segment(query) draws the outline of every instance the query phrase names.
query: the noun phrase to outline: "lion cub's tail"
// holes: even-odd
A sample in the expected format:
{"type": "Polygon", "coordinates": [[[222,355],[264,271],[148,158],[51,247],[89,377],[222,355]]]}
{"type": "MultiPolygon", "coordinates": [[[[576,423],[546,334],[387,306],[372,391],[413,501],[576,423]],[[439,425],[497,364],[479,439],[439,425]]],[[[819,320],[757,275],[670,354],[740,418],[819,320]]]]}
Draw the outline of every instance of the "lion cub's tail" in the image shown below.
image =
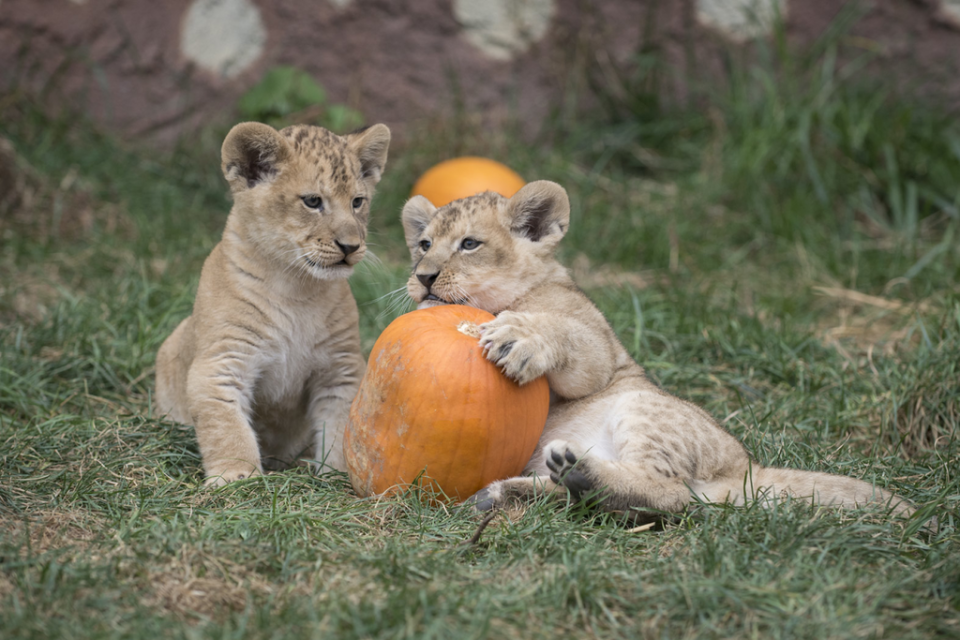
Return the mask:
{"type": "Polygon", "coordinates": [[[819,504],[853,508],[869,504],[886,505],[894,514],[907,517],[913,514],[915,509],[908,501],[890,492],[858,479],[825,473],[791,469],[761,467],[754,464],[741,481],[730,479],[708,483],[700,494],[711,501],[725,501],[740,505],[757,500],[767,503],[786,498],[803,499],[819,504]]]}

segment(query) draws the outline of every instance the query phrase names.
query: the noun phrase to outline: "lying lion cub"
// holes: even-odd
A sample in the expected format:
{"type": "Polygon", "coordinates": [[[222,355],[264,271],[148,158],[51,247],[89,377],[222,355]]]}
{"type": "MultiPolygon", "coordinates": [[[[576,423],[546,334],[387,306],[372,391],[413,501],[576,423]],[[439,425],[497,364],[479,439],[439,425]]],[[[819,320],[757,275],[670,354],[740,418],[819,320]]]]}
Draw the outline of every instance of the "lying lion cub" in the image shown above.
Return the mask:
{"type": "Polygon", "coordinates": [[[473,497],[476,509],[488,510],[513,497],[527,496],[563,485],[574,499],[594,494],[606,510],[641,514],[648,511],[680,512],[693,500],[739,504],[756,499],[767,501],[787,495],[847,507],[868,503],[889,503],[896,513],[910,514],[914,509],[904,500],[861,480],[823,473],[762,467],[751,460],[743,446],[702,409],[667,393],[649,380],[623,347],[601,313],[577,287],[553,255],[569,224],[569,203],[565,191],[556,183],[541,181],[528,184],[509,200],[491,192],[460,200],[438,209],[423,197],[412,198],[402,210],[403,227],[415,267],[406,288],[420,308],[447,303],[467,304],[495,313],[498,318],[481,326],[481,344],[488,359],[500,366],[505,374],[522,385],[545,374],[554,397],[543,436],[525,471],[536,475],[494,482],[473,497]]]}
{"type": "Polygon", "coordinates": [[[346,278],[363,257],[371,199],[387,160],[390,131],[382,124],[342,137],[320,127],[297,125],[279,131],[260,123],[241,123],[231,130],[222,145],[222,169],[235,199],[222,238],[204,263],[193,311],[164,342],[157,356],[157,403],[160,411],[174,420],[195,426],[208,484],[221,484],[292,464],[300,458],[314,458],[343,471],[342,434],[348,411],[366,366],[360,350],[357,307],[346,278]]]}

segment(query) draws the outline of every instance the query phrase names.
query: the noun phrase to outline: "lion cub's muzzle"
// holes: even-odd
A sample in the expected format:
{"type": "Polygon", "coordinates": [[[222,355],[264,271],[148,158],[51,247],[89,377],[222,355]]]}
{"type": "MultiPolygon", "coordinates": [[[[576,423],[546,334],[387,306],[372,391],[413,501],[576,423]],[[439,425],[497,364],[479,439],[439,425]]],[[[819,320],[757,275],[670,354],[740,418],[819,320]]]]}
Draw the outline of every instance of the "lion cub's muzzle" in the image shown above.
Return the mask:
{"type": "Polygon", "coordinates": [[[422,296],[418,302],[418,308],[424,308],[430,306],[435,306],[444,304],[448,304],[448,301],[437,295],[431,290],[439,275],[439,272],[431,273],[425,273],[415,272],[415,278],[423,288],[422,296]]]}
{"type": "Polygon", "coordinates": [[[364,258],[366,250],[365,244],[361,240],[354,238],[341,240],[335,239],[320,242],[300,257],[312,268],[321,272],[326,271],[338,272],[344,269],[350,269],[364,258]]]}
{"type": "Polygon", "coordinates": [[[365,246],[362,244],[352,244],[356,241],[341,242],[335,239],[335,244],[342,253],[343,257],[341,262],[346,265],[353,266],[360,262],[363,258],[365,254],[365,246]]]}
{"type": "Polygon", "coordinates": [[[439,291],[436,285],[437,280],[440,275],[440,271],[433,273],[425,273],[416,271],[408,284],[408,292],[411,297],[418,302],[418,309],[434,306],[449,304],[467,304],[465,299],[452,295],[448,292],[444,291],[439,291]],[[414,278],[421,285],[418,288],[414,283],[414,278]]]}

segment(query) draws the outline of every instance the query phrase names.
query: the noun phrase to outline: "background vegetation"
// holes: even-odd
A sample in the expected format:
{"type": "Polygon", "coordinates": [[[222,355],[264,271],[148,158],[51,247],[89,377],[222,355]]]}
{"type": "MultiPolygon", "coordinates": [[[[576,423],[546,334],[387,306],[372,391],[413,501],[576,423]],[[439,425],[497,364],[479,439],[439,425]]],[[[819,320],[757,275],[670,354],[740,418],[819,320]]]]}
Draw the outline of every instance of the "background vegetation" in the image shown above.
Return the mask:
{"type": "MultiPolygon", "coordinates": [[[[476,544],[468,544],[479,518],[453,507],[425,506],[414,496],[358,501],[343,475],[290,471],[205,491],[193,430],[156,419],[152,406],[153,364],[158,345],[190,310],[201,263],[218,239],[229,205],[218,165],[223,128],[211,127],[166,154],[124,144],[71,114],[55,114],[19,94],[1,100],[0,129],[16,167],[0,200],[0,625],[5,638],[220,638],[329,637],[358,638],[734,638],[924,638],[960,636],[960,537],[957,533],[960,359],[960,130],[954,116],[855,81],[857,63],[838,64],[837,38],[828,38],[808,54],[790,54],[778,40],[748,63],[730,59],[731,82],[688,109],[660,106],[650,63],[616,75],[590,76],[605,99],[589,111],[559,112],[533,144],[508,129],[492,134],[465,114],[415,130],[393,148],[371,221],[375,254],[351,281],[360,304],[365,348],[405,305],[394,295],[407,275],[398,212],[415,177],[438,160],[468,152],[501,159],[530,179],[554,179],[569,189],[575,213],[561,256],[607,316],[633,355],[669,390],[706,406],[761,462],[858,476],[894,490],[921,507],[913,521],[893,521],[875,509],[843,513],[788,502],[772,509],[700,507],[658,531],[639,531],[573,507],[536,504],[499,513],[476,544]],[[935,513],[940,531],[921,529],[935,513]]],[[[293,70],[281,70],[263,81],[274,101],[254,92],[238,108],[274,119],[353,119],[293,70]]]]}

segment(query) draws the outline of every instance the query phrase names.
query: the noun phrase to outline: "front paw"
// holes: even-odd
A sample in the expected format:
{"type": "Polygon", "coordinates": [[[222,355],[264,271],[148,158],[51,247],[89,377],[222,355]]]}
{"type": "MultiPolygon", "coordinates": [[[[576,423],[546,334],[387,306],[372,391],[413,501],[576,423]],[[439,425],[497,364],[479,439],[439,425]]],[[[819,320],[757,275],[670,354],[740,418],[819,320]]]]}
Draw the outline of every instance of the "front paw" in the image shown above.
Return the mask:
{"type": "Polygon", "coordinates": [[[590,475],[588,459],[571,444],[561,440],[553,440],[544,449],[545,462],[550,471],[550,479],[557,484],[566,487],[574,501],[579,501],[585,496],[595,492],[600,488],[590,475]]]}
{"type": "Polygon", "coordinates": [[[545,374],[551,367],[550,351],[542,336],[524,322],[521,315],[503,311],[498,318],[480,326],[481,336],[479,343],[487,359],[499,366],[505,375],[522,385],[532,381],[545,374]]]}
{"type": "Polygon", "coordinates": [[[204,482],[205,487],[219,487],[238,480],[241,480],[262,474],[260,470],[244,465],[244,466],[228,468],[209,472],[204,482]]]}

